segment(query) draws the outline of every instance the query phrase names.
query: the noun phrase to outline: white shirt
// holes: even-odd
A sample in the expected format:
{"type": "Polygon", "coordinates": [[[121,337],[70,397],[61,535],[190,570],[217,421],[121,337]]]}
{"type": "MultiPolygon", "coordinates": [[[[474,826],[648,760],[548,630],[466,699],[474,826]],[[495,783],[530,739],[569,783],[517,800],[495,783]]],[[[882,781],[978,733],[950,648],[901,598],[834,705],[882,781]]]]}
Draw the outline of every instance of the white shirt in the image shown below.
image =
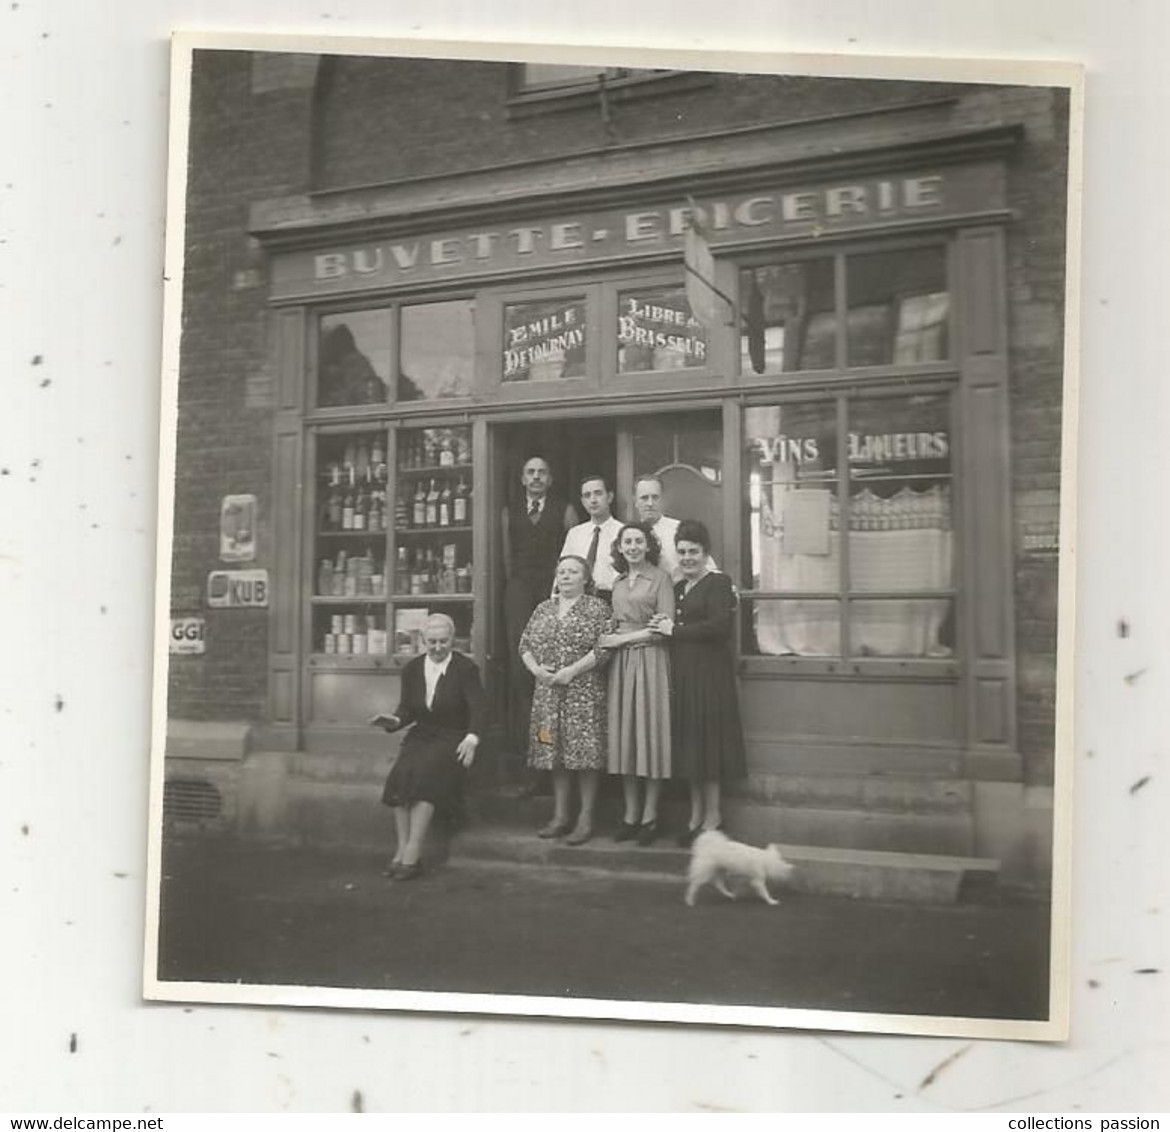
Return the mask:
{"type": "Polygon", "coordinates": [[[543,496],[537,497],[526,496],[526,501],[525,513],[531,518],[534,503],[538,517],[543,511],[547,497],[543,496]]]}
{"type": "Polygon", "coordinates": [[[571,528],[566,535],[560,557],[572,554],[587,560],[594,530],[600,528],[597,552],[593,570],[593,581],[597,589],[612,591],[617,575],[612,562],[612,545],[623,525],[617,518],[610,516],[603,524],[595,524],[592,519],[571,528]]]}
{"type": "MultiPolygon", "coordinates": [[[[659,566],[670,575],[674,582],[682,580],[682,578],[675,541],[680,520],[663,515],[651,528],[660,544],[659,566]]],[[[708,555],[707,568],[718,572],[718,568],[712,556],[708,555]]]]}
{"type": "Polygon", "coordinates": [[[425,702],[428,709],[432,707],[438,680],[448,671],[453,653],[449,653],[441,664],[436,664],[428,654],[425,658],[424,665],[425,687],[426,687],[425,702]]]}

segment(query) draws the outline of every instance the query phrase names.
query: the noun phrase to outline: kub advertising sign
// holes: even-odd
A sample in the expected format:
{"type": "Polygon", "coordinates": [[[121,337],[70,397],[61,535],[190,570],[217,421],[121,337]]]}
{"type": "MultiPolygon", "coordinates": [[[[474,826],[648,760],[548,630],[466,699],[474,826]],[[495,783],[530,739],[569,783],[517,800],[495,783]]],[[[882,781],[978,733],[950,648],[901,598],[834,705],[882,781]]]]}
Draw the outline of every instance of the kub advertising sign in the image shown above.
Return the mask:
{"type": "Polygon", "coordinates": [[[268,607],[269,587],[267,569],[252,569],[250,570],[214,571],[209,574],[207,589],[208,605],[215,608],[237,608],[241,607],[264,608],[268,607]]]}

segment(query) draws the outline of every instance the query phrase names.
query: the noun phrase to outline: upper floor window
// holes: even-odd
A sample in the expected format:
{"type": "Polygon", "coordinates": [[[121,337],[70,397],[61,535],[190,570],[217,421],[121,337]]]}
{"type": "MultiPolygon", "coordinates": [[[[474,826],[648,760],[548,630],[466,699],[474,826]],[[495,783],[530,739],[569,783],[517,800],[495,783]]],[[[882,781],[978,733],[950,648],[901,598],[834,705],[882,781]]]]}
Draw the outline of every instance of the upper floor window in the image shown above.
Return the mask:
{"type": "Polygon", "coordinates": [[[586,89],[594,89],[602,85],[672,73],[659,69],[541,64],[522,64],[520,68],[519,93],[554,92],[573,92],[586,89]]]}

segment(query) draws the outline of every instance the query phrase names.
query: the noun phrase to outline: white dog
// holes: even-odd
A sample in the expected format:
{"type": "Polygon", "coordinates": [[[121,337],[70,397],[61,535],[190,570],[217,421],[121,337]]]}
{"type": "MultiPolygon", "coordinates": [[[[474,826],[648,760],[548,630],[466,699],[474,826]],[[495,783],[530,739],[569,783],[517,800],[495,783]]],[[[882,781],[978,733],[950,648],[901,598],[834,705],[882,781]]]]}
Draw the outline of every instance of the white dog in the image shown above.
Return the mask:
{"type": "Polygon", "coordinates": [[[737,876],[746,879],[754,892],[770,905],[779,904],[769,891],[767,885],[769,879],[780,882],[790,875],[794,866],[784,859],[775,844],[763,849],[731,840],[719,831],[708,831],[701,834],[693,844],[688,874],[688,885],[685,897],[686,905],[693,905],[698,891],[704,884],[711,883],[725,896],[734,899],[735,895],[726,885],[724,876],[737,876]]]}

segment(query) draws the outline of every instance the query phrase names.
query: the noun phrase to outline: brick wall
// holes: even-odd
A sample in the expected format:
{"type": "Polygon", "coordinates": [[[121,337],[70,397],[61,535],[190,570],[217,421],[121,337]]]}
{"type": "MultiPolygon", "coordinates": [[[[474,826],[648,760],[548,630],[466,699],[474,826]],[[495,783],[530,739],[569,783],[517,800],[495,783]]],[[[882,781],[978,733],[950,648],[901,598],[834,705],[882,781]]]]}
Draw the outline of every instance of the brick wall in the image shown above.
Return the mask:
{"type": "Polygon", "coordinates": [[[206,652],[202,657],[175,656],[170,667],[169,712],[177,718],[224,720],[263,718],[266,709],[268,616],[264,610],[213,610],[205,608],[207,572],[220,567],[218,533],[220,500],[226,494],[255,493],[259,506],[256,561],[245,565],[272,569],[271,486],[273,386],[266,340],[267,283],[264,254],[247,233],[248,208],[255,199],[305,190],[308,180],[307,132],[313,73],[296,75],[294,67],[254,71],[251,55],[240,52],[198,52],[193,68],[181,366],[179,383],[172,609],[174,614],[207,617],[206,652]]]}
{"type": "Polygon", "coordinates": [[[1026,546],[1026,535],[1042,531],[1057,521],[1061,452],[1065,267],[1068,95],[1040,87],[1003,90],[979,89],[964,97],[960,111],[962,120],[986,124],[1023,123],[1023,142],[1009,166],[1008,203],[1016,215],[1007,237],[1007,287],[1010,364],[1011,442],[1016,620],[1018,744],[1024,757],[1026,782],[1050,785],[1053,779],[1056,641],[1057,565],[1055,554],[1026,546]]]}
{"type": "MultiPolygon", "coordinates": [[[[260,498],[258,565],[271,568],[271,484],[272,384],[265,338],[266,258],[246,235],[247,207],[256,200],[325,187],[343,187],[559,155],[622,144],[957,95],[956,121],[970,126],[1023,123],[1025,138],[1009,169],[1009,203],[1018,215],[1008,234],[1008,288],[1011,356],[1012,470],[1017,625],[1019,738],[1028,782],[1051,782],[1055,659],[1056,560],[1025,548],[1024,534],[1055,517],[1060,455],[1064,217],[1066,98],[1043,89],[846,81],[774,76],[711,76],[666,98],[612,99],[605,122],[598,103],[553,113],[509,115],[509,66],[425,60],[333,59],[318,67],[310,57],[275,58],[211,52],[199,55],[193,81],[184,347],[182,359],[173,608],[177,614],[202,612],[207,571],[217,567],[218,502],[224,494],[251,491],[260,498]]],[[[174,658],[171,683],[171,714],[193,718],[262,719],[266,702],[267,618],[263,612],[209,611],[206,658],[174,658]]]]}

